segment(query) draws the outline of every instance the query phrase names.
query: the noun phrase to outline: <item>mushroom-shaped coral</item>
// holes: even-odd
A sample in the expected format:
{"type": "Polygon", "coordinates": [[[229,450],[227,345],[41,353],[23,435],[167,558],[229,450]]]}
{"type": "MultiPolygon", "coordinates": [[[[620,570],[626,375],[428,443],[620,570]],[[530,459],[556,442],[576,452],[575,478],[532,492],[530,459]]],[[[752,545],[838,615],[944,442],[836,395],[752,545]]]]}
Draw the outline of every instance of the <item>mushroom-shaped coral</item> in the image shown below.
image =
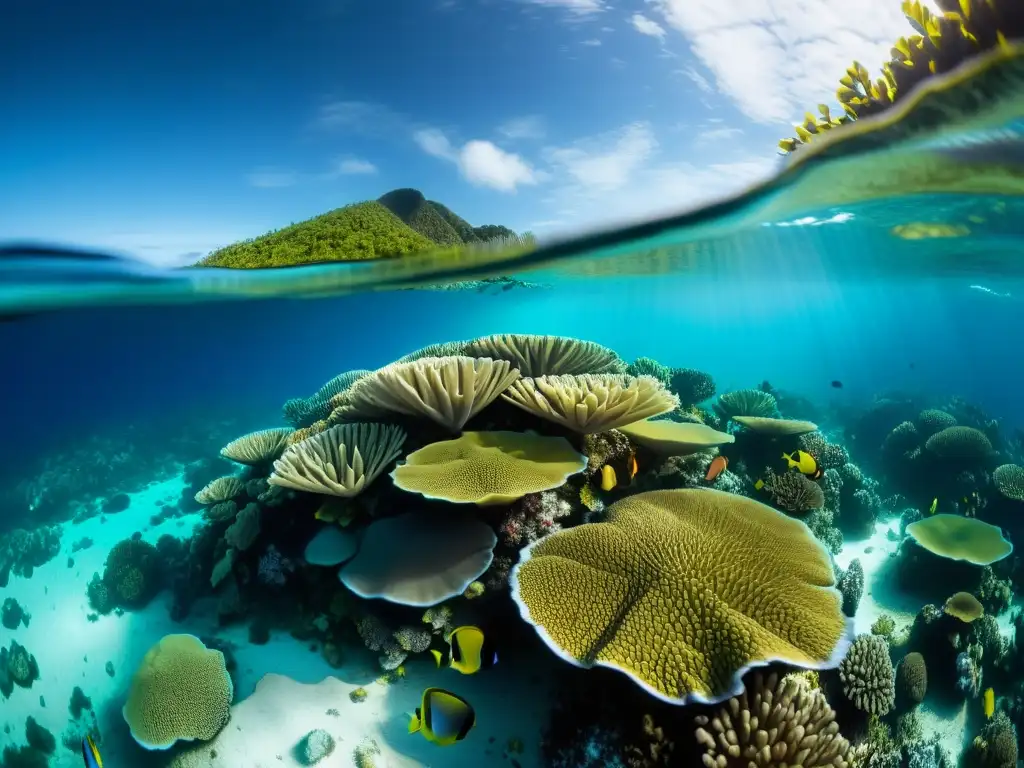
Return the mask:
{"type": "Polygon", "coordinates": [[[925,444],[926,449],[941,458],[950,460],[971,461],[982,460],[992,455],[994,451],[991,443],[986,435],[978,429],[962,426],[955,426],[944,429],[929,437],[925,444]]]}
{"type": "Polygon", "coordinates": [[[1013,552],[1013,544],[1004,538],[999,528],[977,519],[949,514],[936,514],[907,525],[905,531],[916,543],[935,555],[953,560],[962,560],[977,565],[990,565],[1003,559],[1013,552]]]}
{"type": "Polygon", "coordinates": [[[625,364],[614,351],[596,343],[568,337],[522,334],[501,334],[479,338],[466,343],[463,354],[509,361],[524,376],[532,377],[554,375],[621,373],[625,370],[625,364]]]}
{"type": "Polygon", "coordinates": [[[310,565],[325,566],[336,566],[350,559],[355,555],[358,548],[358,536],[335,525],[326,525],[319,530],[309,542],[304,551],[304,558],[310,565]]]}
{"type": "Polygon", "coordinates": [[[746,389],[724,393],[718,397],[715,407],[721,414],[728,418],[734,418],[738,416],[751,416],[769,418],[778,416],[778,408],[776,398],[771,393],[755,389],[746,389]]]}
{"type": "Polygon", "coordinates": [[[992,478],[1000,494],[1006,498],[1017,501],[1024,501],[1024,467],[1014,464],[1005,464],[996,468],[992,474],[992,478]]]}
{"type": "Polygon", "coordinates": [[[211,740],[228,721],[233,689],[222,652],[206,648],[198,638],[185,634],[172,634],[164,637],[147,652],[135,674],[122,712],[134,739],[143,747],[150,750],[167,750],[179,741],[211,740]]]}
{"type": "Polygon", "coordinates": [[[670,411],[678,407],[678,398],[656,379],[648,376],[600,375],[583,374],[525,378],[515,381],[503,398],[524,410],[562,425],[578,433],[591,434],[606,431],[670,411]]]}
{"type": "Polygon", "coordinates": [[[703,424],[668,421],[657,421],[643,420],[621,426],[617,429],[635,442],[657,453],[668,455],[687,455],[718,446],[732,443],[736,440],[733,435],[716,430],[703,424]]]}
{"type": "Polygon", "coordinates": [[[464,356],[427,357],[408,362],[389,365],[360,380],[347,391],[332,401],[337,406],[332,414],[332,420],[347,420],[378,417],[391,413],[428,418],[452,431],[459,432],[469,419],[493,401],[521,375],[508,361],[464,356]]]}
{"type": "Polygon", "coordinates": [[[849,644],[849,624],[842,612],[829,555],[804,524],[752,499],[711,489],[688,489],[635,494],[611,505],[603,522],[586,524],[555,533],[523,549],[511,578],[513,594],[521,613],[553,651],[568,662],[581,667],[604,666],[623,671],[652,695],[673,703],[718,702],[741,692],[743,671],[775,660],[813,669],[838,665],[849,644]]]}
{"type": "Polygon", "coordinates": [[[984,615],[984,607],[980,602],[973,594],[961,591],[954,594],[948,598],[944,606],[944,612],[966,623],[971,623],[980,618],[984,615]]]}
{"type": "Polygon", "coordinates": [[[222,448],[220,453],[223,457],[241,464],[253,466],[267,464],[278,458],[287,445],[287,439],[292,432],[290,428],[270,428],[249,433],[232,441],[222,448]]]}
{"type": "Polygon", "coordinates": [[[491,528],[470,514],[455,512],[417,511],[374,521],[366,530],[358,554],[344,565],[339,573],[340,581],[359,597],[378,598],[405,605],[427,607],[459,595],[489,567],[497,538],[491,528]]]}
{"type": "Polygon", "coordinates": [[[244,493],[245,489],[245,484],[243,480],[235,476],[223,476],[212,481],[194,495],[195,501],[200,504],[207,505],[228,501],[244,493]]]}
{"type": "Polygon", "coordinates": [[[432,443],[408,455],[404,464],[397,466],[391,475],[397,488],[433,499],[482,505],[508,503],[526,495],[560,487],[568,477],[584,470],[587,465],[587,458],[575,450],[564,438],[505,431],[467,432],[457,439],[432,443]]]}
{"type": "Polygon", "coordinates": [[[926,439],[938,432],[951,427],[956,426],[956,419],[950,414],[945,411],[937,409],[927,409],[920,412],[917,418],[917,427],[922,436],[926,439]]]}
{"type": "Polygon", "coordinates": [[[371,483],[399,453],[406,436],[404,431],[397,426],[369,423],[340,424],[289,447],[274,464],[274,472],[267,481],[272,485],[323,494],[345,497],[355,496],[371,483]]]}
{"type": "Polygon", "coordinates": [[[847,768],[851,745],[839,732],[834,712],[819,689],[813,688],[797,676],[780,678],[774,673],[765,678],[757,671],[741,694],[716,711],[711,717],[697,716],[697,743],[706,749],[701,761],[705,768],[769,768],[773,766],[799,766],[803,768],[847,768]]]}
{"type": "Polygon", "coordinates": [[[738,415],[732,417],[733,421],[756,433],[773,436],[797,436],[813,432],[818,429],[817,425],[808,421],[777,418],[738,415]]]}
{"type": "Polygon", "coordinates": [[[888,713],[895,704],[895,675],[888,651],[888,642],[881,636],[866,634],[857,637],[839,667],[839,674],[845,696],[860,710],[867,713],[882,716],[888,713]]]}

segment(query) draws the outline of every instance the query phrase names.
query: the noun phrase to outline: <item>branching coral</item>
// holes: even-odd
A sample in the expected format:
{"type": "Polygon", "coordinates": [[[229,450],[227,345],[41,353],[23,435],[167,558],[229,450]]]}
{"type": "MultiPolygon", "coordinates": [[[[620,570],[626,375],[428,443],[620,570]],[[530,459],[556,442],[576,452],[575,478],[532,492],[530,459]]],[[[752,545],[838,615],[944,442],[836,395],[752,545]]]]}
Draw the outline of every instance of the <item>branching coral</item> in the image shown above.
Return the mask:
{"type": "Polygon", "coordinates": [[[542,493],[526,495],[511,506],[500,527],[499,532],[502,542],[509,546],[515,546],[532,543],[545,535],[561,530],[561,525],[558,521],[569,516],[573,512],[572,505],[555,491],[547,491],[542,493]]]}
{"type": "Polygon", "coordinates": [[[894,672],[889,655],[888,645],[884,638],[873,635],[859,635],[839,666],[839,677],[842,682],[844,694],[857,708],[867,713],[882,716],[888,713],[893,707],[895,694],[894,683],[894,672]]]}
{"type": "Polygon", "coordinates": [[[520,334],[502,334],[479,338],[466,343],[464,354],[509,361],[525,377],[562,375],[623,373],[625,364],[614,351],[593,342],[566,337],[520,334]]]}
{"type": "Polygon", "coordinates": [[[820,431],[815,431],[800,436],[798,441],[801,448],[811,454],[815,459],[817,463],[823,470],[836,469],[849,462],[849,455],[845,447],[837,443],[830,443],[820,431]]]}
{"type": "Polygon", "coordinates": [[[345,391],[357,381],[371,372],[366,370],[354,370],[340,374],[329,381],[310,397],[289,399],[283,406],[285,420],[297,429],[309,427],[315,422],[326,419],[332,409],[329,401],[337,395],[345,391]]]}
{"type": "Polygon", "coordinates": [[[766,474],[764,480],[764,487],[775,505],[784,510],[796,514],[802,514],[824,507],[825,503],[824,493],[819,485],[801,473],[793,471],[785,472],[778,474],[770,470],[766,474]]]}
{"type": "Polygon", "coordinates": [[[851,617],[855,615],[864,590],[864,572],[859,560],[855,558],[851,562],[848,568],[838,579],[837,586],[843,596],[842,607],[844,614],[851,617]]]}
{"type": "Polygon", "coordinates": [[[919,652],[911,652],[904,656],[896,668],[895,683],[895,702],[901,711],[905,711],[919,704],[923,701],[927,691],[927,669],[924,657],[919,652]]]}
{"type": "Polygon", "coordinates": [[[714,396],[716,388],[713,378],[707,373],[692,368],[677,368],[672,370],[668,385],[669,389],[679,398],[680,407],[689,408],[714,396]]]}
{"type": "Polygon", "coordinates": [[[644,357],[640,357],[626,367],[625,373],[630,376],[639,376],[644,375],[654,377],[671,389],[670,383],[670,379],[672,375],[672,369],[651,358],[644,357]]]}
{"type": "Polygon", "coordinates": [[[840,734],[833,711],[820,690],[811,688],[798,677],[787,677],[780,680],[775,673],[764,678],[758,671],[738,697],[731,699],[711,717],[697,716],[696,740],[705,750],[701,760],[704,768],[784,768],[789,765],[805,768],[848,768],[852,756],[849,742],[840,734]]]}

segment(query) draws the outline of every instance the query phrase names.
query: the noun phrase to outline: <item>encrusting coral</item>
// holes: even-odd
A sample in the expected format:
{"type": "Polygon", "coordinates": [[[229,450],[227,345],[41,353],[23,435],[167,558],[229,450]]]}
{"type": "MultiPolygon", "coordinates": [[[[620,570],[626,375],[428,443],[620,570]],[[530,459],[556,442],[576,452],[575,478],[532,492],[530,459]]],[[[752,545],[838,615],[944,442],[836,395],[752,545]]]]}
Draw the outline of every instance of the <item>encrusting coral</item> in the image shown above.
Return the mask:
{"type": "Polygon", "coordinates": [[[535,626],[546,643],[562,658],[578,666],[607,666],[623,671],[653,695],[671,702],[719,701],[739,693],[739,677],[748,666],[776,660],[814,669],[836,665],[848,646],[848,630],[828,553],[801,522],[745,497],[708,489],[646,492],[613,503],[602,522],[581,525],[549,536],[522,550],[510,582],[523,618],[535,626]]]}
{"type": "Polygon", "coordinates": [[[678,398],[653,377],[640,376],[581,374],[523,378],[515,381],[501,397],[527,412],[559,424],[580,434],[592,434],[616,428],[673,410],[678,407],[678,398]]]}
{"type": "Polygon", "coordinates": [[[810,511],[824,507],[825,501],[824,494],[819,484],[811,480],[801,473],[793,471],[785,472],[778,474],[770,470],[764,476],[764,488],[767,492],[776,506],[788,512],[796,514],[804,514],[810,511]]]}
{"type": "Polygon", "coordinates": [[[410,493],[418,493],[429,499],[484,505],[509,503],[528,494],[557,488],[563,485],[568,477],[587,468],[587,458],[574,449],[565,438],[506,431],[466,432],[457,439],[432,443],[410,454],[391,474],[396,486],[410,493]]]}
{"type": "Polygon", "coordinates": [[[853,751],[848,741],[840,734],[834,712],[819,689],[812,688],[798,676],[779,677],[775,672],[765,677],[756,671],[739,696],[729,700],[710,717],[697,716],[696,740],[705,750],[701,757],[704,768],[784,768],[789,765],[804,768],[848,768],[852,763],[853,751]]]}
{"type": "Polygon", "coordinates": [[[135,740],[143,747],[150,750],[170,749],[177,741],[211,740],[228,721],[234,686],[226,669],[224,656],[220,651],[208,649],[193,635],[167,635],[147,652],[133,678],[122,713],[135,740]]]}
{"type": "Polygon", "coordinates": [[[274,471],[267,482],[273,485],[315,493],[344,497],[356,496],[399,456],[406,434],[397,426],[372,423],[339,424],[289,447],[274,464],[274,471]]]}
{"type": "Polygon", "coordinates": [[[894,671],[889,655],[888,644],[884,638],[875,635],[865,634],[857,637],[839,666],[838,671],[845,695],[860,711],[880,716],[887,714],[893,707],[895,702],[894,671]]]}
{"type": "Polygon", "coordinates": [[[905,655],[896,667],[895,680],[895,704],[900,710],[905,711],[919,704],[923,701],[927,691],[927,668],[925,659],[920,652],[912,652],[905,655]]]}

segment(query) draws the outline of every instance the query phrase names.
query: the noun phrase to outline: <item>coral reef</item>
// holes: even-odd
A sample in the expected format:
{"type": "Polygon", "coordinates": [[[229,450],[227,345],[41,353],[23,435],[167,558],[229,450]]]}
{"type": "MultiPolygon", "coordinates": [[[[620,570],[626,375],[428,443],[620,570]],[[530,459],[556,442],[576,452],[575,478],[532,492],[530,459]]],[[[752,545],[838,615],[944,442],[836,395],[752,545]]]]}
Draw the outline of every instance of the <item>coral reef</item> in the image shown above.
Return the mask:
{"type": "Polygon", "coordinates": [[[869,714],[880,716],[887,714],[893,707],[895,702],[894,671],[889,655],[888,645],[884,638],[873,635],[860,635],[854,641],[847,654],[838,667],[839,676],[843,686],[844,695],[860,710],[869,714]]]}
{"type": "Polygon", "coordinates": [[[799,666],[828,667],[847,646],[847,623],[840,610],[840,596],[834,587],[834,573],[825,551],[803,524],[753,500],[709,489],[653,492],[634,495],[612,505],[602,522],[558,532],[523,550],[512,577],[513,594],[525,619],[543,631],[542,637],[561,656],[580,666],[602,665],[617,668],[660,697],[673,701],[720,700],[735,694],[738,677],[749,664],[782,659],[799,666]],[[783,613],[776,612],[779,604],[788,606],[783,613]]]}

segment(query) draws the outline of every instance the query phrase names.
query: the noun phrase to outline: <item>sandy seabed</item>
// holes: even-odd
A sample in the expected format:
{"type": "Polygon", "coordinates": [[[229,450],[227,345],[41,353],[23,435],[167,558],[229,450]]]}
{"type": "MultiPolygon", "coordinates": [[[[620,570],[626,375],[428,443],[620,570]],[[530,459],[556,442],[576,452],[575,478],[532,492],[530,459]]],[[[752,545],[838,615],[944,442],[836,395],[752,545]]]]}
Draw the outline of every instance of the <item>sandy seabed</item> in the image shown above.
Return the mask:
{"type": "Polygon", "coordinates": [[[237,665],[233,718],[217,738],[217,759],[209,768],[288,768],[299,765],[295,747],[309,731],[322,727],[336,739],[336,750],[317,765],[323,768],[347,768],[354,765],[354,750],[361,745],[376,744],[375,768],[473,768],[519,764],[523,768],[541,766],[539,740],[548,720],[552,697],[548,686],[549,676],[533,656],[520,659],[515,652],[504,654],[500,666],[468,677],[449,669],[437,669],[427,654],[406,663],[407,677],[391,684],[375,682],[380,673],[370,652],[357,652],[339,669],[332,668],[308,644],[276,629],[265,646],[250,645],[245,624],[217,627],[215,599],[199,601],[185,622],[173,623],[167,615],[172,595],[164,590],[144,610],[106,616],[90,623],[86,587],[94,572],[102,572],[107,553],[119,541],[139,530],[151,544],[167,533],[184,539],[201,519],[197,514],[149,525],[160,501],[175,504],[184,486],[179,477],[134,493],[126,511],[64,526],[60,554],[25,579],[13,576],[0,598],[14,597],[31,615],[30,626],[1,632],[4,646],[13,638],[35,655],[41,674],[29,690],[16,687],[10,699],[0,701],[0,746],[25,743],[25,718],[31,715],[59,741],[50,768],[81,768],[82,759],[59,742],[71,719],[67,706],[75,685],[91,698],[100,730],[105,768],[147,768],[165,765],[165,754],[147,752],[135,744],[120,713],[133,672],[147,650],[167,633],[188,633],[232,642],[237,665]],[[478,724],[463,742],[441,748],[406,730],[410,715],[418,705],[424,687],[444,687],[468,699],[475,708],[478,724]],[[353,703],[347,694],[361,685],[369,692],[365,702],[353,703]],[[72,545],[84,537],[93,539],[92,547],[72,554],[72,545]],[[509,740],[522,741],[522,753],[508,753],[509,740]],[[257,696],[252,696],[258,682],[270,673],[257,696]],[[104,669],[109,661],[114,666],[113,678],[104,669]]]}

